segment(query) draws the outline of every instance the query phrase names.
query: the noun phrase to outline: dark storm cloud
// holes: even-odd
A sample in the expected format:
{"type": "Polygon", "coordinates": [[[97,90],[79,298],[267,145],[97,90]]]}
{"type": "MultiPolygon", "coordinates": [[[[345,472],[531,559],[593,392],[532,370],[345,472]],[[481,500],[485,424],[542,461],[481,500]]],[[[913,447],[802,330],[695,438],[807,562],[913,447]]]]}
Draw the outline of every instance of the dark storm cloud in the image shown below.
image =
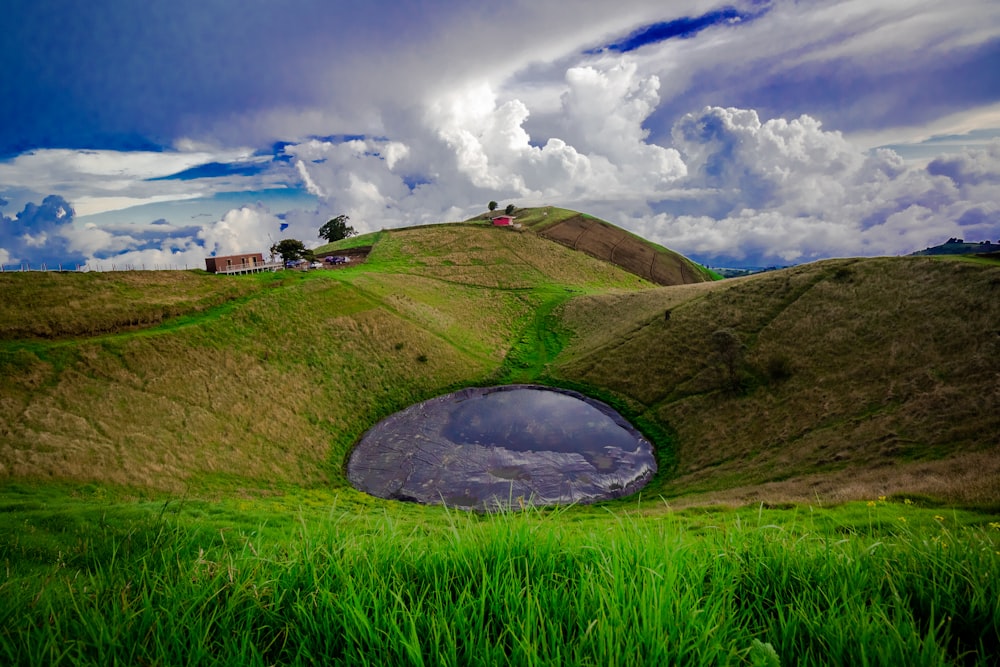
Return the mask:
{"type": "Polygon", "coordinates": [[[193,180],[205,178],[215,178],[237,176],[254,176],[266,172],[270,166],[265,163],[231,163],[212,162],[200,165],[166,176],[148,179],[149,181],[168,180],[193,180]]]}
{"type": "Polygon", "coordinates": [[[5,33],[0,42],[0,58],[4,71],[0,84],[0,157],[38,148],[110,148],[120,150],[157,149],[190,132],[209,126],[218,117],[274,108],[301,109],[337,97],[358,97],[344,65],[363,48],[389,52],[399,35],[430,33],[441,12],[455,2],[435,2],[435,11],[425,11],[427,3],[374,0],[366,2],[330,2],[319,0],[297,0],[289,2],[203,2],[199,0],[109,0],[85,4],[71,0],[10,0],[4,5],[5,33]]]}

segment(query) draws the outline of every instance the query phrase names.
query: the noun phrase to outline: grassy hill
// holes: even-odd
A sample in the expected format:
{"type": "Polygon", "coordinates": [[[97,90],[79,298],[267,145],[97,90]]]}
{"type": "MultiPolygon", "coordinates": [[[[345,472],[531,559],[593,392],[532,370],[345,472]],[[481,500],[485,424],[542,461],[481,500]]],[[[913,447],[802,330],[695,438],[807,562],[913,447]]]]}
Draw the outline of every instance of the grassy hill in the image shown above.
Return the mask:
{"type": "MultiPolygon", "coordinates": [[[[555,207],[515,209],[516,222],[523,229],[599,259],[607,261],[658,285],[676,285],[719,279],[718,275],[675,252],[630,233],[612,224],[589,215],[555,207]]],[[[485,213],[470,220],[487,224],[492,214],[485,213]]]]}
{"type": "Polygon", "coordinates": [[[558,376],[627,396],[650,421],[676,429],[676,466],[659,488],[671,495],[711,491],[713,498],[752,501],[864,498],[902,492],[923,494],[955,502],[996,504],[1000,496],[1000,384],[1000,265],[906,257],[827,261],[715,285],[656,290],[629,295],[584,297],[565,305],[565,323],[581,332],[554,366],[558,376]],[[726,366],[711,341],[718,330],[732,331],[745,347],[738,368],[740,388],[734,392],[729,385],[726,366]],[[592,324],[608,311],[615,312],[613,328],[592,324]]]}
{"type": "Polygon", "coordinates": [[[1000,267],[997,263],[921,258],[834,260],[726,282],[657,287],[622,269],[538,236],[473,225],[442,225],[378,233],[366,264],[329,271],[220,278],[200,273],[4,274],[0,314],[0,475],[9,478],[85,480],[176,491],[191,485],[344,484],[340,467],[353,441],[376,420],[419,400],[468,384],[533,381],[577,387],[610,401],[645,426],[661,451],[663,471],[651,488],[676,499],[694,494],[734,501],[823,498],[843,500],[895,493],[921,493],[952,502],[995,504],[1000,498],[998,363],[1000,356],[1000,267]],[[736,364],[727,369],[711,340],[722,329],[743,346],[736,364]]]}
{"type": "Polygon", "coordinates": [[[951,239],[945,243],[912,253],[915,256],[963,255],[978,255],[985,254],[1000,255],[1000,242],[994,244],[990,241],[974,242],[967,243],[962,239],[951,239]]]}
{"type": "Polygon", "coordinates": [[[460,223],[381,232],[345,243],[372,246],[366,260],[331,270],[233,276],[185,273],[0,274],[0,629],[0,662],[7,664],[776,664],[996,664],[1000,648],[1000,262],[987,259],[913,257],[833,260],[732,280],[664,286],[538,234],[460,223]],[[484,516],[373,498],[349,487],[342,466],[351,446],[369,425],[415,402],[461,387],[525,381],[575,388],[614,405],[656,445],[660,472],[639,496],[591,505],[484,516]]]}

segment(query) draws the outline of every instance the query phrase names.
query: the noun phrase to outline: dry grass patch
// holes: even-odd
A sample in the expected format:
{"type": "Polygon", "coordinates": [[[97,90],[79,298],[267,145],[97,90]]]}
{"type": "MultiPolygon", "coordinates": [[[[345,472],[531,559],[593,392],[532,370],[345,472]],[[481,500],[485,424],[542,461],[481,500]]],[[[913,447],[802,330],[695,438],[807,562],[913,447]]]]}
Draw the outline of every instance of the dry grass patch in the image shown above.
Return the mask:
{"type": "Polygon", "coordinates": [[[267,487],[275,483],[343,484],[339,465],[353,441],[377,419],[461,381],[477,379],[493,367],[447,342],[441,333],[406,320],[348,285],[322,278],[305,281],[238,306],[226,315],[160,335],[108,338],[101,342],[69,347],[60,369],[22,350],[17,373],[5,366],[0,386],[0,471],[4,476],[95,481],[179,491],[198,480],[219,476],[240,479],[243,485],[267,487]]]}
{"type": "Polygon", "coordinates": [[[600,261],[541,238],[533,233],[500,228],[473,226],[462,224],[415,228],[387,233],[369,256],[369,263],[380,263],[391,271],[402,271],[458,283],[504,289],[527,289],[544,284],[556,284],[593,289],[617,287],[635,289],[649,285],[642,279],[610,263],[600,261]]]}
{"type": "Polygon", "coordinates": [[[0,274],[0,340],[36,337],[51,338],[93,335],[158,324],[167,318],[198,312],[259,290],[263,283],[258,276],[216,276],[193,271],[136,271],[101,273],[57,273],[45,272],[0,274]]]}
{"type": "MultiPolygon", "coordinates": [[[[713,491],[802,477],[817,472],[833,475],[911,461],[931,461],[980,452],[1000,453],[1000,303],[1000,267],[909,258],[831,261],[764,275],[708,291],[674,307],[669,321],[650,316],[655,300],[638,300],[632,319],[620,312],[619,338],[600,344],[600,332],[585,333],[572,348],[588,353],[561,357],[558,376],[607,389],[642,404],[656,421],[676,429],[678,469],[664,490],[672,494],[713,491]],[[720,359],[710,344],[712,333],[721,329],[733,331],[746,346],[739,371],[746,391],[735,395],[728,389],[720,359]]],[[[596,302],[581,301],[567,321],[581,321],[596,302]]]]}

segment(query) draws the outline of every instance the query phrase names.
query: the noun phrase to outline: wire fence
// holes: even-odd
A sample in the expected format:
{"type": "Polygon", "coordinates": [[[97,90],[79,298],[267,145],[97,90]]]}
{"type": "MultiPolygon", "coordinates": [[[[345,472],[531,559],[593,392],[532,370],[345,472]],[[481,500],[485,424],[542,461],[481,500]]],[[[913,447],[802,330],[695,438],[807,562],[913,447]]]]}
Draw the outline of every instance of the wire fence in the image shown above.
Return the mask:
{"type": "Polygon", "coordinates": [[[94,272],[137,271],[163,271],[186,270],[197,268],[205,268],[187,265],[163,264],[98,263],[78,264],[51,264],[43,263],[37,264],[22,263],[18,264],[0,264],[0,272],[94,272]]]}

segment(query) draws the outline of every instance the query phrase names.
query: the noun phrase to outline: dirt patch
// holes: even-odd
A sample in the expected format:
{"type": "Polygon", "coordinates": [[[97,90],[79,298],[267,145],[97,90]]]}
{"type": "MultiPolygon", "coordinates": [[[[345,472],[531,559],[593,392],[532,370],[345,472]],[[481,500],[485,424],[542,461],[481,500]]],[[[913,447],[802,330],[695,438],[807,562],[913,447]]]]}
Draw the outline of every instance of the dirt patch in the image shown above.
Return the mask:
{"type": "Polygon", "coordinates": [[[323,263],[325,268],[329,269],[336,268],[346,268],[364,262],[367,258],[373,246],[368,245],[328,252],[316,256],[316,260],[323,263]],[[331,264],[324,261],[328,257],[342,257],[347,258],[347,262],[336,264],[331,264]]]}

